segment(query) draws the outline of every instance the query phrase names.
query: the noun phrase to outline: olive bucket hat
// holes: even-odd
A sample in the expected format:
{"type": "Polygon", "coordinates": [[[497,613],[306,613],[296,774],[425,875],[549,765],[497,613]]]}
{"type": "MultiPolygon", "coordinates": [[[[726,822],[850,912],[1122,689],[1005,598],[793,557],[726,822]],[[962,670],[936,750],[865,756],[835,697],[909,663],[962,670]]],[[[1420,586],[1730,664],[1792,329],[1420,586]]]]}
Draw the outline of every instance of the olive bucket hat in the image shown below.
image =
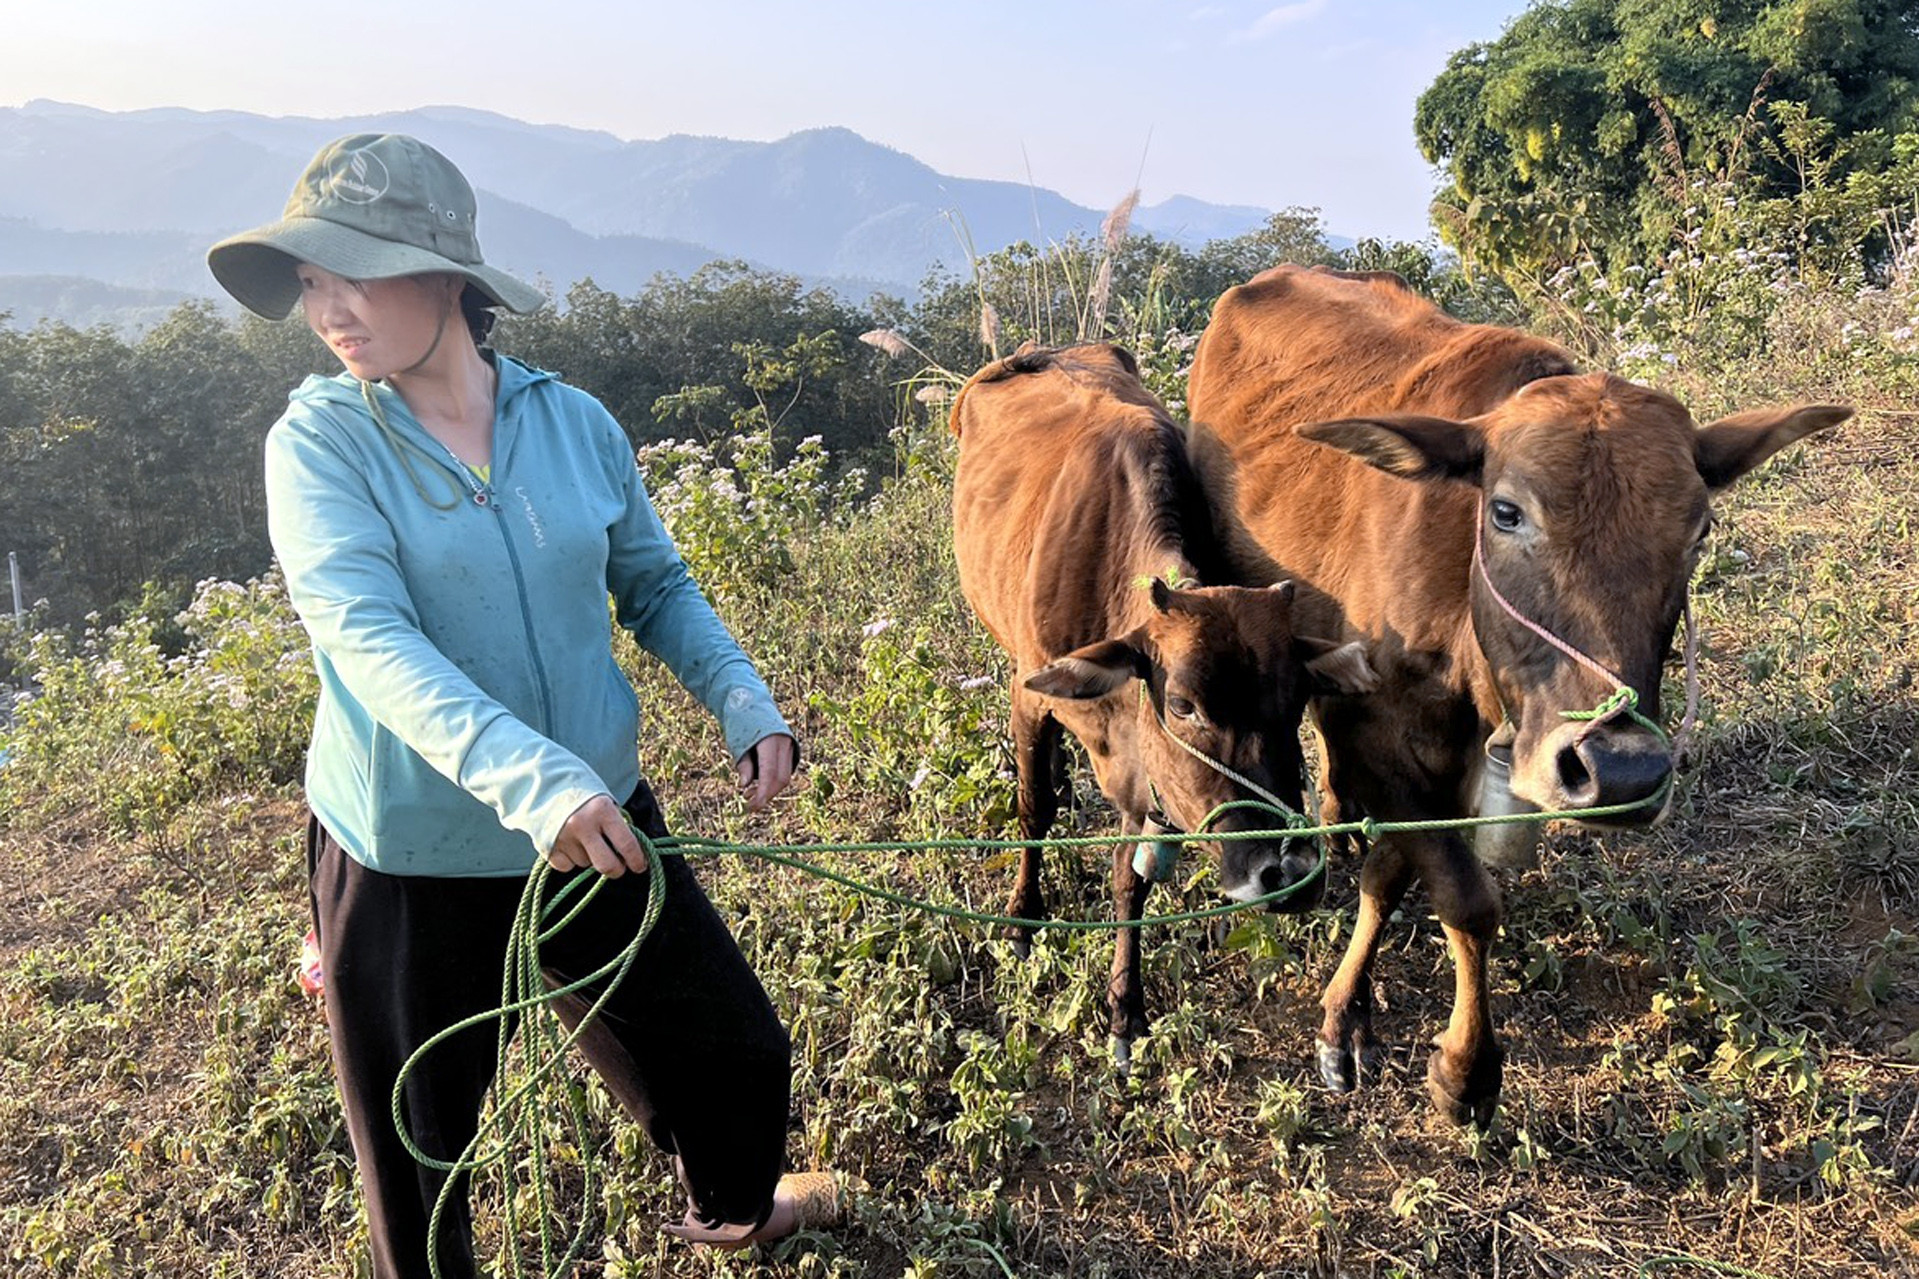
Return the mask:
{"type": "Polygon", "coordinates": [[[443,154],[412,137],[399,134],[354,134],[324,146],[299,178],[279,221],[225,239],[208,250],[208,266],[222,287],[248,309],[270,319],[285,319],[300,296],[295,266],[305,262],[351,280],[371,280],[437,272],[459,274],[491,303],[523,315],[538,309],[546,299],[539,290],[483,262],[476,232],[476,200],[469,182],[443,154]]]}

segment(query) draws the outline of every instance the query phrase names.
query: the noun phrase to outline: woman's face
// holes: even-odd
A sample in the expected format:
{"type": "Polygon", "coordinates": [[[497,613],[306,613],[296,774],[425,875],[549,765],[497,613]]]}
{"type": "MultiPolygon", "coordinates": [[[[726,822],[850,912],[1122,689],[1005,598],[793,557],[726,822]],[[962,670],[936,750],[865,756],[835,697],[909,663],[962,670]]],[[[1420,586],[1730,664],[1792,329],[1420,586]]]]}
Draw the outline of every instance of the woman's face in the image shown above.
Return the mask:
{"type": "Polygon", "coordinates": [[[458,324],[458,277],[440,274],[353,281],[311,264],[299,264],[296,269],[306,321],[354,376],[370,381],[413,370],[444,336],[440,326],[458,324]]]}

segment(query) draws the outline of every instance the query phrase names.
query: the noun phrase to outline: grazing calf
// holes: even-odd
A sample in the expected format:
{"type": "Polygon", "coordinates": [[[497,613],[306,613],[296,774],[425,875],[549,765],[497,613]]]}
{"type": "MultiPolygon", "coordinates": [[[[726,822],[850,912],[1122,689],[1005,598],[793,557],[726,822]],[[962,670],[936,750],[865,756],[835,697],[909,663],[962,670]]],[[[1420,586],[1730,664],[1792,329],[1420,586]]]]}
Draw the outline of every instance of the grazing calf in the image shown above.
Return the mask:
{"type": "MultiPolygon", "coordinates": [[[[1670,742],[1623,712],[1571,720],[1630,687],[1644,717],[1659,719],[1660,679],[1710,519],[1709,498],[1779,449],[1850,417],[1851,409],[1820,405],[1746,412],[1700,427],[1671,395],[1603,373],[1579,373],[1565,350],[1520,331],[1454,321],[1389,273],[1348,273],[1283,266],[1221,296],[1197,352],[1189,389],[1197,456],[1224,475],[1243,526],[1302,583],[1302,599],[1329,600],[1337,614],[1311,620],[1323,633],[1363,639],[1381,682],[1370,696],[1315,702],[1332,819],[1445,819],[1473,814],[1480,795],[1551,810],[1641,804],[1607,824],[1645,825],[1664,815],[1674,763],[1670,742]]],[[[1488,1009],[1487,956],[1500,917],[1496,889],[1472,849],[1455,833],[1381,837],[1363,862],[1356,932],[1323,1000],[1320,1070],[1333,1089],[1353,1089],[1374,1053],[1370,972],[1382,926],[1414,877],[1425,883],[1450,944],[1457,978],[1452,1018],[1427,1065],[1431,1100],[1455,1122],[1489,1123],[1501,1088],[1503,1056],[1488,1009]]]]}
{"type": "MultiPolygon", "coordinates": [[[[1311,678],[1361,687],[1371,675],[1361,650],[1297,638],[1291,627],[1291,583],[1236,585],[1210,506],[1187,460],[1185,437],[1139,381],[1133,357],[1116,347],[1097,345],[1054,350],[1028,349],[983,368],[962,390],[952,414],[960,451],[954,490],[955,549],[965,598],[1014,662],[1010,722],[1017,768],[1019,837],[1041,840],[1057,814],[1061,731],[1070,730],[1087,748],[1101,789],[1119,810],[1125,835],[1192,829],[1223,802],[1252,798],[1242,786],[1180,746],[1186,744],[1298,808],[1303,764],[1297,734],[1311,678]]],[[[1247,902],[1301,881],[1317,863],[1307,842],[1276,838],[1220,842],[1214,846],[1224,895],[1247,902]]],[[[1118,934],[1109,992],[1112,1031],[1120,1053],[1147,1029],[1136,928],[1118,934]]],[[[1114,854],[1112,877],[1116,919],[1138,920],[1149,885],[1124,848],[1114,854]]],[[[1044,918],[1039,848],[1026,848],[1007,913],[1027,920],[1044,918]]],[[[1280,819],[1235,809],[1216,824],[1222,830],[1269,830],[1280,819]]],[[[1319,881],[1284,901],[1284,910],[1305,909],[1318,894],[1319,881]]]]}

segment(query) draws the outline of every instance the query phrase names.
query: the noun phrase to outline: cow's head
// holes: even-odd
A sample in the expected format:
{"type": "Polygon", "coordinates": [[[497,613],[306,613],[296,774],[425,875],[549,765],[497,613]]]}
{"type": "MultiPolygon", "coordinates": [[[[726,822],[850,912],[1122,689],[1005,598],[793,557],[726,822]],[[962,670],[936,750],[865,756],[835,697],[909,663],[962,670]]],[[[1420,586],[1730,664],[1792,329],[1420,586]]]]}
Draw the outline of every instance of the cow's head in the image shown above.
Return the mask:
{"type": "MultiPolygon", "coordinates": [[[[1170,828],[1193,832],[1220,804],[1255,798],[1241,784],[1194,755],[1195,750],[1300,810],[1303,764],[1297,730],[1310,692],[1367,691],[1376,680],[1359,643],[1341,645],[1294,635],[1291,624],[1292,582],[1265,588],[1221,587],[1175,589],[1156,579],[1151,585],[1152,613],[1143,624],[1122,637],[1087,645],[1039,669],[1024,680],[1028,689],[1068,700],[1101,698],[1137,680],[1137,761],[1170,828]]],[[[1226,840],[1213,845],[1225,896],[1245,902],[1295,884],[1310,874],[1318,861],[1306,840],[1226,840]]],[[[1282,822],[1262,810],[1236,809],[1223,815],[1210,829],[1233,831],[1271,829],[1282,822]]],[[[1316,904],[1322,880],[1283,900],[1274,909],[1298,911],[1316,904]]]]}
{"type": "Polygon", "coordinates": [[[1472,572],[1472,621],[1502,712],[1514,728],[1512,790],[1544,810],[1645,803],[1643,808],[1608,820],[1608,824],[1646,824],[1661,817],[1673,765],[1668,741],[1623,715],[1595,727],[1562,714],[1594,709],[1616,690],[1605,677],[1565,654],[1498,603],[1493,588],[1526,618],[1619,676],[1637,692],[1639,713],[1658,722],[1660,678],[1710,519],[1709,499],[1782,447],[1851,417],[1850,408],[1822,405],[1745,412],[1699,427],[1672,396],[1607,375],[1588,373],[1535,380],[1482,417],[1462,422],[1406,415],[1310,424],[1297,429],[1306,438],[1349,452],[1390,473],[1417,480],[1452,480],[1478,486],[1477,526],[1466,529],[1483,547],[1484,574],[1472,572]]]}

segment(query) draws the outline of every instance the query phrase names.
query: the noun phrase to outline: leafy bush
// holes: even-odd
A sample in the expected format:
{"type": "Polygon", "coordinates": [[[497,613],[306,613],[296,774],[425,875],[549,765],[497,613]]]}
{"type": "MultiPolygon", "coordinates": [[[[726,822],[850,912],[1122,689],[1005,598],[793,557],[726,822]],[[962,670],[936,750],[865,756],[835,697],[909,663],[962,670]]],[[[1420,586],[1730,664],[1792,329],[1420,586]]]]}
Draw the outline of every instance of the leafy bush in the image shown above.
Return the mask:
{"type": "Polygon", "coordinates": [[[898,834],[906,838],[930,838],[957,831],[984,836],[1003,831],[1014,816],[1012,776],[1004,747],[1004,695],[1001,681],[991,674],[970,674],[952,669],[938,655],[932,634],[922,626],[906,632],[891,615],[868,622],[860,653],[859,678],[849,695],[815,690],[808,705],[844,730],[847,748],[832,763],[817,766],[805,800],[809,814],[822,827],[830,824],[838,796],[856,793],[901,816],[898,834]]]}
{"type": "Polygon", "coordinates": [[[793,571],[795,544],[849,517],[867,477],[859,468],[831,476],[828,456],[818,436],[803,440],[786,463],[776,462],[770,425],[755,432],[730,437],[725,461],[714,447],[689,440],[669,440],[645,446],[637,454],[655,506],[697,582],[720,596],[762,591],[793,571]]]}
{"type": "Polygon", "coordinates": [[[96,805],[115,831],[159,836],[180,808],[229,788],[282,784],[298,779],[318,688],[305,637],[276,572],[246,584],[203,581],[185,612],[166,617],[152,596],[124,622],[86,629],[76,643],[54,630],[33,635],[24,664],[31,691],[16,701],[13,725],[0,738],[13,759],[0,776],[0,812],[30,811],[40,806],[96,805]],[[162,639],[177,640],[181,650],[170,654],[162,639]]]}

